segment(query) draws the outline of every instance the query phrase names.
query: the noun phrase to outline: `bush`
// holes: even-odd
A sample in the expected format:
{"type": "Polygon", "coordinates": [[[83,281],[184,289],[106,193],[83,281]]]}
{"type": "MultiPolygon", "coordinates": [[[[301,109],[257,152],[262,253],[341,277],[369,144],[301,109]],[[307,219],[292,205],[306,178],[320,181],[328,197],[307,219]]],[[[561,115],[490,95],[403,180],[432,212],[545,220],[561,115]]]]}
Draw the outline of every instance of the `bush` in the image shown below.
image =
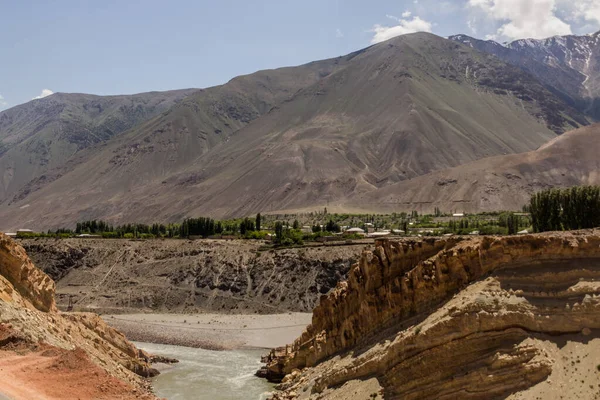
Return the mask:
{"type": "Polygon", "coordinates": [[[244,236],[245,239],[264,240],[266,237],[268,233],[269,232],[263,231],[247,231],[245,235],[244,236]]]}
{"type": "Polygon", "coordinates": [[[123,238],[128,239],[133,239],[134,237],[133,233],[125,233],[123,236],[123,238]]]}
{"type": "Polygon", "coordinates": [[[115,232],[102,232],[101,236],[104,238],[119,238],[119,235],[115,232]]]}

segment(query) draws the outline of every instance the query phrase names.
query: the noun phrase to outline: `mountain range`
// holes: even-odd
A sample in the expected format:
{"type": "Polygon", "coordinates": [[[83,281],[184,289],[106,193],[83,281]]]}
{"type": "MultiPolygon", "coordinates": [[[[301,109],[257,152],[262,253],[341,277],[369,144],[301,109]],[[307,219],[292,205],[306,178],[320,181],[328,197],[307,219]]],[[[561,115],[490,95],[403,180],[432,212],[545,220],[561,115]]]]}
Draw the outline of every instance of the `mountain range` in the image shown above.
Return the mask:
{"type": "Polygon", "coordinates": [[[426,32],[401,36],[342,57],[237,77],[222,86],[124,96],[98,96],[60,93],[0,112],[0,229],[30,228],[43,229],[71,225],[80,220],[102,218],[114,223],[179,221],[188,216],[238,217],[260,212],[314,210],[329,205],[331,210],[358,212],[433,210],[433,204],[472,211],[521,207],[525,197],[538,187],[583,183],[595,161],[580,156],[581,168],[572,168],[565,158],[572,146],[580,145],[582,136],[593,143],[597,127],[564,134],[598,120],[598,34],[519,41],[504,45],[460,35],[445,39],[426,32]],[[504,193],[505,182],[488,178],[498,171],[520,177],[521,184],[504,193]],[[536,175],[543,167],[561,174],[536,175]],[[528,175],[520,162],[533,165],[528,175]]]}
{"type": "Polygon", "coordinates": [[[568,104],[597,120],[600,118],[600,51],[600,31],[594,34],[579,36],[572,35],[558,36],[540,40],[530,39],[523,39],[504,44],[489,40],[480,40],[464,35],[452,36],[448,39],[456,41],[483,52],[491,54],[530,73],[549,89],[560,97],[568,104]]]}

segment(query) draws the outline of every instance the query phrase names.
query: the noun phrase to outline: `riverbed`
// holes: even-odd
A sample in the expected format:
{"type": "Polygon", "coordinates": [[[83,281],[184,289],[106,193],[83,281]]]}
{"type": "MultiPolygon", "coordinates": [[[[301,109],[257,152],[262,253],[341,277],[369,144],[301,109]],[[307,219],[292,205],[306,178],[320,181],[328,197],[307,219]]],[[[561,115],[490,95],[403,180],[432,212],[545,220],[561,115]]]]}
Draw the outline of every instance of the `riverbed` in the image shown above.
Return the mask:
{"type": "Polygon", "coordinates": [[[166,356],[178,359],[179,363],[168,365],[159,364],[155,365],[162,373],[152,380],[156,396],[172,400],[236,400],[240,399],[257,400],[264,400],[273,389],[273,385],[253,375],[261,367],[260,358],[268,350],[241,349],[222,351],[217,351],[169,345],[135,342],[136,346],[153,354],[166,356]]]}

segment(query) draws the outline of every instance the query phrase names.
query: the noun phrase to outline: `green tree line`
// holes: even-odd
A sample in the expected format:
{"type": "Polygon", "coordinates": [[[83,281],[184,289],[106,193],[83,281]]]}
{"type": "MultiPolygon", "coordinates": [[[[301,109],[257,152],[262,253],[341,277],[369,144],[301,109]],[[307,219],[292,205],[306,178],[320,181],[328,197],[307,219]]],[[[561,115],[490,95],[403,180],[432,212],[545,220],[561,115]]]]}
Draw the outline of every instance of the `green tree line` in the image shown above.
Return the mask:
{"type": "Polygon", "coordinates": [[[566,189],[548,189],[537,193],[532,196],[530,201],[529,208],[531,215],[533,228],[535,232],[570,230],[592,228],[600,226],[600,186],[579,186],[566,189]]]}

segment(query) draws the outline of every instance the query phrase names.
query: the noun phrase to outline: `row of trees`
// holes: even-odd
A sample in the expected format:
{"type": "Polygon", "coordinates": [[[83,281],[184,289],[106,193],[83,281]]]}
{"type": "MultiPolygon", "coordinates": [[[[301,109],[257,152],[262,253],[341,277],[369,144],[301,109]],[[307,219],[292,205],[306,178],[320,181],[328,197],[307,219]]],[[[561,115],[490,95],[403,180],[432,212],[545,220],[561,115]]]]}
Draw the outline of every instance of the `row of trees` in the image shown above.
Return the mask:
{"type": "Polygon", "coordinates": [[[531,215],[533,228],[535,232],[540,232],[556,230],[573,230],[591,228],[600,226],[600,187],[596,186],[582,186],[565,189],[550,189],[539,192],[532,196],[530,201],[529,208],[531,215]]]}
{"type": "MultiPolygon", "coordinates": [[[[180,226],[177,224],[154,224],[150,225],[146,224],[127,224],[114,226],[102,220],[90,220],[88,221],[78,222],[76,225],[75,234],[94,234],[101,235],[105,237],[113,237],[117,238],[128,237],[147,237],[151,236],[160,237],[173,237],[180,234],[180,226]]],[[[69,229],[60,228],[53,233],[58,234],[69,234],[73,232],[69,229]]]]}
{"type": "MultiPolygon", "coordinates": [[[[237,234],[238,232],[247,237],[250,232],[261,231],[261,216],[259,212],[255,219],[246,218],[239,223],[234,221],[224,222],[205,217],[195,218],[189,218],[185,220],[180,224],[128,224],[120,225],[115,227],[107,222],[100,220],[92,220],[80,222],[76,224],[75,234],[95,234],[107,237],[178,237],[200,236],[205,237],[220,234],[237,234]]],[[[56,234],[72,234],[73,230],[61,228],[52,233],[56,234]]]]}

